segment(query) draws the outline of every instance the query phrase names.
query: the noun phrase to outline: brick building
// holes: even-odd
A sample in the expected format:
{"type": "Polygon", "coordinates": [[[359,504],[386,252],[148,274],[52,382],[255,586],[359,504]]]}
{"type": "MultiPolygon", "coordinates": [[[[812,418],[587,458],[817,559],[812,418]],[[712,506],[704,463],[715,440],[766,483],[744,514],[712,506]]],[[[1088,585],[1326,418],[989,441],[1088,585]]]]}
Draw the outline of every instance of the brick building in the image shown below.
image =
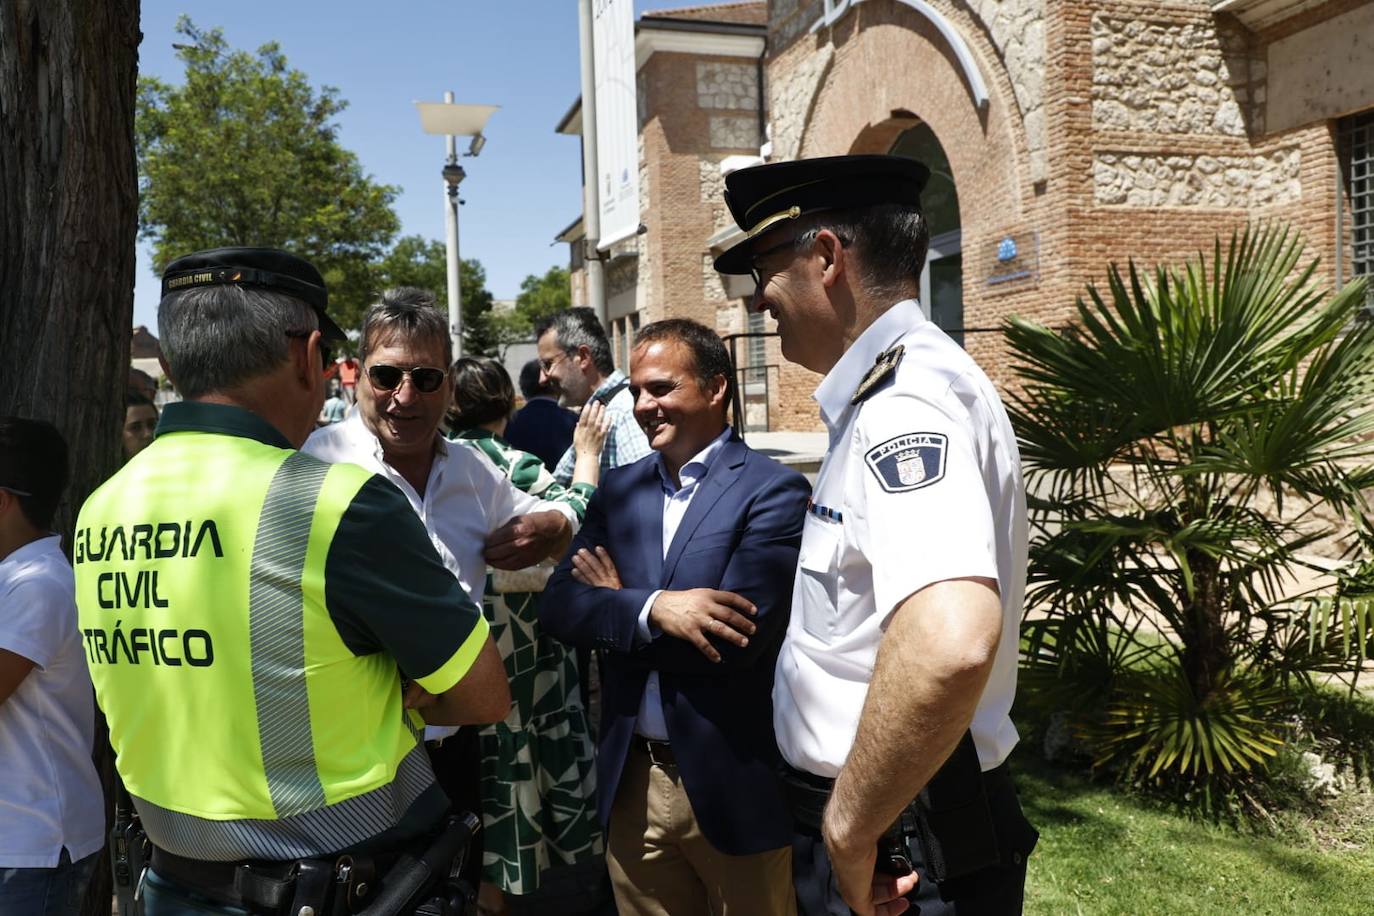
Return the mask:
{"type": "MultiPolygon", "coordinates": [[[[650,13],[637,23],[643,234],[617,247],[607,265],[609,311],[620,356],[638,325],[671,314],[697,318],[727,334],[769,329],[746,309],[748,284],[715,275],[709,261],[737,236],[720,196],[725,171],[754,162],[848,153],[890,152],[915,156],[933,167],[925,202],[932,230],[932,252],[922,284],[922,302],[942,327],[970,329],[960,339],[998,381],[1009,379],[998,324],[1011,313],[1055,324],[1065,320],[1085,282],[1102,280],[1108,261],[1167,262],[1185,258],[1251,218],[1278,218],[1302,230],[1328,284],[1374,273],[1374,2],[1365,0],[771,0],[650,13]]],[[[810,394],[817,377],[783,362],[774,339],[738,342],[750,424],[790,430],[819,427],[810,394]]],[[[559,238],[574,244],[574,298],[581,297],[577,222],[559,238]]],[[[559,129],[580,134],[576,106],[559,129]]]]}

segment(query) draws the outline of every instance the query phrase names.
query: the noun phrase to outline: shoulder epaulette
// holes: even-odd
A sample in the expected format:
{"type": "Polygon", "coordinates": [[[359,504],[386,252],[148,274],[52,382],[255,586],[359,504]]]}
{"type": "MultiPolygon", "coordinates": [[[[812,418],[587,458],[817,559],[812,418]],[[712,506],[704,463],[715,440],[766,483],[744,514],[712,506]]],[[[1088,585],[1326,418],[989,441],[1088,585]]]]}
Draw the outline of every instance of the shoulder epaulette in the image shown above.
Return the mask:
{"type": "Polygon", "coordinates": [[[904,345],[898,344],[880,353],[874,364],[861,381],[851,399],[851,405],[857,405],[873,392],[886,380],[894,374],[903,357],[904,345]]]}

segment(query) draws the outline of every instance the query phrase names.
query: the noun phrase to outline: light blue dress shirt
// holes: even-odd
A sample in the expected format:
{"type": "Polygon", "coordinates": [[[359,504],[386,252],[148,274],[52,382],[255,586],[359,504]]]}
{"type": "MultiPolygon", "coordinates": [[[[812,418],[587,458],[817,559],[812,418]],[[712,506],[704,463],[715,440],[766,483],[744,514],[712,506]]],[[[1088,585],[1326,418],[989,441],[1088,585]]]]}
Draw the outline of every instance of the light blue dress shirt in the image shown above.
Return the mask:
{"type": "MultiPolygon", "coordinates": [[[[701,481],[707,474],[714,459],[730,436],[731,430],[727,427],[722,433],[682,467],[677,475],[681,484],[675,486],[660,454],[655,457],[663,493],[662,545],[665,559],[680,524],[701,481]]],[[[668,741],[668,734],[663,714],[658,672],[650,672],[640,704],[635,733],[651,740],[668,741]]],[[[647,644],[659,631],[650,625],[649,616],[654,602],[663,590],[653,591],[646,601],[639,615],[636,634],[636,645],[647,644]]]]}

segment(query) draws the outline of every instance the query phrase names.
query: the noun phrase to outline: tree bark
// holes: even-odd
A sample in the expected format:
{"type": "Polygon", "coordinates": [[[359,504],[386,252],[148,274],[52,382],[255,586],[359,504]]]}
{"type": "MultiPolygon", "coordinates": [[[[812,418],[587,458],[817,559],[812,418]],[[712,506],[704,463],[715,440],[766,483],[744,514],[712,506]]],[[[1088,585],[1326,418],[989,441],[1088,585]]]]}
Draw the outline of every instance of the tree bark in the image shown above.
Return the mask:
{"type": "Polygon", "coordinates": [[[1186,555],[1193,574],[1194,596],[1192,603],[1186,606],[1186,623],[1179,633],[1183,646],[1182,665],[1195,697],[1200,701],[1210,695],[1221,676],[1233,663],[1231,648],[1227,639],[1225,615],[1232,598],[1224,588],[1219,561],[1198,551],[1188,551],[1186,555]]]}
{"type": "MultiPolygon", "coordinates": [[[[3,0],[0,4],[0,414],[46,419],[56,424],[69,445],[71,480],[56,523],[68,549],[76,514],[84,499],[118,467],[129,359],[137,219],[137,187],[134,126],[140,0],[3,0]]],[[[104,856],[84,902],[83,914],[110,914],[109,862],[104,856]]],[[[103,739],[96,746],[97,762],[109,792],[110,751],[103,739]]]]}

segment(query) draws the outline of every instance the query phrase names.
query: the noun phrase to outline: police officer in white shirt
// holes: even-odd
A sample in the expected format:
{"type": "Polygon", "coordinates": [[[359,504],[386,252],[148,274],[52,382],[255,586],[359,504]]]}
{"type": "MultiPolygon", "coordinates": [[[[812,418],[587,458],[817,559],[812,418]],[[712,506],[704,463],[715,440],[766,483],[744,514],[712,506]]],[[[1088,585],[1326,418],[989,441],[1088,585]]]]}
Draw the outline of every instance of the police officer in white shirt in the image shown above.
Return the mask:
{"type": "Polygon", "coordinates": [[[814,395],[830,438],[804,530],[791,619],[776,671],[774,722],[796,818],[793,871],[803,914],[897,914],[914,904],[922,915],[1020,912],[1025,868],[1037,834],[1023,816],[1004,761],[1018,739],[1008,714],[1014,695],[1027,540],[1024,491],[1015,436],[995,388],[969,356],[926,317],[915,298],[929,240],[919,201],[929,170],[913,160],[886,156],[847,156],[762,165],[727,176],[726,203],[747,237],[715,261],[719,271],[755,276],[754,307],[775,317],[785,357],[826,376],[814,395]]]}

